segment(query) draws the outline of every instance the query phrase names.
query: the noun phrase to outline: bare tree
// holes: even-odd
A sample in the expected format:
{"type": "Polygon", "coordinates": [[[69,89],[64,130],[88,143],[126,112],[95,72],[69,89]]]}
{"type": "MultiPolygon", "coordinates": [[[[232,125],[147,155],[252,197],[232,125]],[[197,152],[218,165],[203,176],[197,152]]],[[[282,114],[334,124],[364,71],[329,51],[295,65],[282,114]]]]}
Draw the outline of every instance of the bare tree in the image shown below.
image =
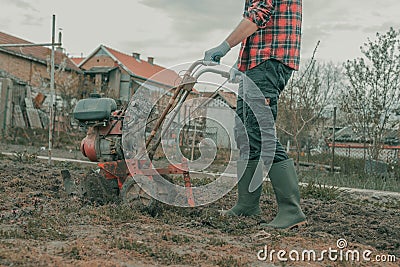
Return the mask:
{"type": "Polygon", "coordinates": [[[75,75],[71,72],[67,72],[65,69],[66,63],[66,58],[63,61],[55,71],[56,89],[57,94],[60,95],[63,100],[62,106],[62,110],[66,112],[71,112],[72,108],[72,99],[79,99],[81,94],[81,86],[79,86],[81,82],[81,78],[79,75],[75,75]]]}
{"type": "Polygon", "coordinates": [[[331,63],[319,63],[313,58],[306,63],[306,67],[294,74],[285,90],[281,95],[279,104],[280,114],[277,123],[277,130],[291,137],[296,147],[297,156],[296,160],[299,161],[299,156],[301,152],[302,140],[306,139],[316,127],[324,110],[329,104],[333,102],[333,93],[339,90],[342,82],[341,75],[341,68],[331,63]]]}
{"type": "MultiPolygon", "coordinates": [[[[73,71],[67,69],[67,57],[64,57],[56,67],[55,72],[55,89],[56,95],[60,96],[63,102],[53,103],[58,106],[56,106],[57,117],[63,121],[58,123],[61,123],[67,128],[69,128],[71,119],[70,116],[74,105],[73,100],[81,98],[82,94],[83,87],[83,76],[73,71]]],[[[34,79],[39,83],[39,90],[44,91],[48,90],[50,83],[50,56],[48,56],[46,60],[47,66],[46,72],[43,73],[39,70],[35,71],[33,74],[34,79]]]]}
{"type": "Polygon", "coordinates": [[[399,108],[400,90],[400,32],[390,28],[390,30],[384,34],[376,33],[376,40],[372,41],[370,39],[361,47],[362,57],[347,61],[344,65],[345,69],[345,73],[349,81],[349,85],[342,92],[341,109],[347,113],[348,122],[364,137],[364,141],[372,143],[368,151],[370,157],[377,160],[382,150],[382,146],[387,131],[393,127],[389,122],[389,118],[394,111],[399,108]]]}
{"type": "MultiPolygon", "coordinates": [[[[80,98],[83,85],[83,76],[76,73],[72,71],[66,70],[67,64],[67,59],[66,57],[56,66],[55,73],[55,84],[56,94],[60,95],[63,98],[67,99],[80,98]]],[[[39,71],[35,71],[33,74],[34,79],[39,82],[39,90],[45,90],[49,88],[50,84],[50,56],[48,56],[46,60],[47,66],[46,73],[42,73],[39,71]]]]}

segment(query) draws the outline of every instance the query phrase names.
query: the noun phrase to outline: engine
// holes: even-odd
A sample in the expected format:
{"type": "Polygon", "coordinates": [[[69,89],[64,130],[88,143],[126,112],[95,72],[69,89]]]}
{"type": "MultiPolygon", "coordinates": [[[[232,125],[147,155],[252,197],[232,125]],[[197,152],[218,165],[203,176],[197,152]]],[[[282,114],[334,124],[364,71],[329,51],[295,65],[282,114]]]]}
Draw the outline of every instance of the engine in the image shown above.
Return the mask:
{"type": "Polygon", "coordinates": [[[108,98],[102,98],[98,95],[94,94],[87,99],[83,99],[78,102],[73,112],[74,118],[79,121],[80,126],[87,130],[87,136],[82,140],[80,148],[83,155],[93,162],[103,162],[120,160],[124,158],[122,147],[122,133],[123,111],[117,109],[117,105],[114,99],[108,98]]]}

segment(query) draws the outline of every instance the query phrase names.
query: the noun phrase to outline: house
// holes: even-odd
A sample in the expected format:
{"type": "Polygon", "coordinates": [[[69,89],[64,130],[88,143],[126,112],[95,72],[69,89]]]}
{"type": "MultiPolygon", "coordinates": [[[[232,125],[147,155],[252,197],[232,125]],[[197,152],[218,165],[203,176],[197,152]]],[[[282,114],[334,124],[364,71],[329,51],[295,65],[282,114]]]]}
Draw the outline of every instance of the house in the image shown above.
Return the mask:
{"type": "Polygon", "coordinates": [[[161,90],[168,90],[179,84],[180,77],[176,72],[162,67],[154,63],[154,57],[148,57],[147,60],[142,60],[139,53],[134,53],[131,55],[126,54],[106,46],[101,45],[92,52],[89,56],[82,60],[78,59],[73,59],[84,72],[86,77],[93,83],[94,89],[99,93],[103,93],[110,97],[124,101],[128,101],[138,88],[142,86],[147,86],[150,91],[158,88],[161,90]]]}
{"type": "Polygon", "coordinates": [[[206,136],[214,140],[217,146],[218,147],[225,148],[236,149],[236,144],[234,138],[235,113],[236,107],[236,101],[237,97],[234,92],[230,92],[219,90],[215,92],[203,92],[201,96],[208,99],[206,104],[207,110],[206,132],[206,136]],[[234,147],[230,147],[231,144],[234,147]]]}

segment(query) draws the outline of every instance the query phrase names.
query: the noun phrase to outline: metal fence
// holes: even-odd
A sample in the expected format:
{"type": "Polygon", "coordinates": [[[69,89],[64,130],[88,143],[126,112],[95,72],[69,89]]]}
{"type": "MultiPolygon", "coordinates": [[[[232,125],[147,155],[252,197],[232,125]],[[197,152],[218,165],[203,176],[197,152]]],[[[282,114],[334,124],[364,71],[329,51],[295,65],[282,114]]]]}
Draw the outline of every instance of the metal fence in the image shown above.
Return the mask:
{"type": "Polygon", "coordinates": [[[357,173],[361,175],[370,174],[381,176],[386,176],[390,175],[395,176],[400,176],[400,146],[382,146],[378,159],[373,159],[370,155],[370,148],[368,144],[356,144],[336,143],[334,146],[329,143],[325,149],[307,149],[307,151],[302,151],[299,156],[296,152],[292,153],[292,157],[298,157],[301,164],[299,165],[308,166],[315,166],[332,172],[351,173],[357,173]]]}
{"type": "MultiPolygon", "coordinates": [[[[369,149],[368,145],[360,144],[335,144],[334,149],[334,154],[340,156],[352,158],[360,158],[365,160],[370,158],[369,153],[369,149]]],[[[399,152],[400,146],[383,146],[380,151],[379,157],[377,160],[390,164],[398,162],[399,156],[399,152]]],[[[332,145],[330,145],[331,150],[332,152],[332,145]]]]}

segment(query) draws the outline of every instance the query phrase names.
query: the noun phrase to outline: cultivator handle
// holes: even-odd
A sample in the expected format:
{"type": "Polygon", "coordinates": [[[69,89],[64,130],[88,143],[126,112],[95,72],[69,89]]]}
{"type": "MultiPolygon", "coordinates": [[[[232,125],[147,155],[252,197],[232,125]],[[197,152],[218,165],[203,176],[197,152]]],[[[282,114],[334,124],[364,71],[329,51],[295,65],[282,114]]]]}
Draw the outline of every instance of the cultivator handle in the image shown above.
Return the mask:
{"type": "MultiPolygon", "coordinates": [[[[146,141],[145,148],[148,149],[151,142],[153,140],[165,119],[170,112],[173,107],[176,106],[176,111],[172,114],[171,118],[165,128],[168,129],[176,116],[179,112],[181,107],[189,94],[193,89],[194,84],[195,84],[200,76],[206,73],[214,73],[220,75],[225,78],[229,79],[230,75],[229,72],[224,71],[208,67],[200,70],[196,74],[196,68],[199,66],[213,66],[218,65],[217,63],[213,64],[209,62],[202,60],[197,60],[191,65],[185,73],[180,83],[177,87],[173,95],[169,101],[167,106],[163,112],[155,125],[146,141]],[[181,95],[182,89],[184,91],[181,95]]],[[[160,143],[163,136],[162,132],[157,141],[149,151],[149,157],[151,161],[160,143]]]]}

